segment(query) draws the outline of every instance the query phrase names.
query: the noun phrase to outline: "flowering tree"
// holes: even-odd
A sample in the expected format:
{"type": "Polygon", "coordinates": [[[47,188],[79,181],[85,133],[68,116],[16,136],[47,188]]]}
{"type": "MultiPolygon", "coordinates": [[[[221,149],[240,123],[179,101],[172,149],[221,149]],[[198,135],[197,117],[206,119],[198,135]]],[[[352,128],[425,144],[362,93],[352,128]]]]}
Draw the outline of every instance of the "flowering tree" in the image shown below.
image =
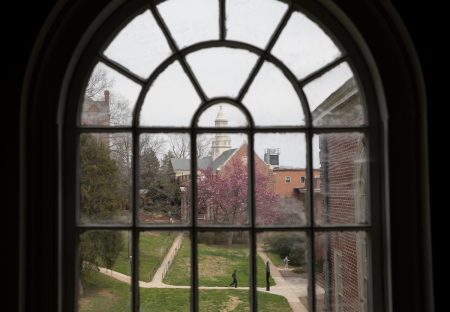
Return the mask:
{"type": "MultiPolygon", "coordinates": [[[[200,170],[197,181],[197,204],[198,214],[202,214],[206,215],[209,222],[216,224],[244,224],[248,222],[248,191],[249,187],[247,171],[247,167],[240,159],[234,158],[221,172],[215,173],[211,167],[205,170],[200,170]]],[[[261,170],[255,170],[255,179],[256,219],[258,223],[270,224],[275,222],[279,218],[279,213],[277,207],[280,200],[279,196],[275,194],[267,173],[265,173],[261,170]]],[[[186,189],[184,201],[185,205],[189,205],[190,184],[185,185],[186,189]]]]}

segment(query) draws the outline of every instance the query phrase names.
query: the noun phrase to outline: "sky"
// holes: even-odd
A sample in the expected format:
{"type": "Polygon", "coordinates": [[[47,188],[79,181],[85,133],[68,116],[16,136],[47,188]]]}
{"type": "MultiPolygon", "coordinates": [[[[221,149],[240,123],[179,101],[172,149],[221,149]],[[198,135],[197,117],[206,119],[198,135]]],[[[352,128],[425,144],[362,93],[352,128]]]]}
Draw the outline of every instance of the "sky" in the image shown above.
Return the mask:
{"type": "MultiPolygon", "coordinates": [[[[291,83],[277,66],[265,61],[241,103],[250,111],[256,125],[265,126],[296,126],[305,124],[301,101],[291,83]]],[[[271,52],[275,56],[292,71],[296,79],[301,79],[342,55],[341,51],[318,25],[300,12],[294,12],[281,33],[271,52]]],[[[146,94],[141,114],[141,126],[189,126],[193,115],[200,105],[201,100],[179,62],[175,60],[156,79],[146,94]]],[[[171,50],[159,27],[150,11],[144,11],[121,30],[104,52],[105,56],[124,66],[143,79],[147,79],[160,63],[171,55],[171,50]]],[[[258,55],[243,49],[216,47],[201,50],[188,54],[186,60],[208,98],[224,97],[236,97],[258,59],[258,55]]],[[[219,39],[219,0],[169,0],[159,4],[157,8],[180,49],[199,42],[219,39]]],[[[263,50],[288,7],[285,3],[274,0],[226,0],[226,17],[227,39],[246,42],[263,50]]],[[[284,166],[305,167],[305,145],[303,135],[274,134],[270,135],[258,135],[255,139],[256,152],[262,157],[265,148],[280,148],[280,164],[284,166]]],[[[304,91],[312,110],[353,75],[347,63],[343,63],[304,87],[304,91]]],[[[139,95],[140,86],[101,62],[97,67],[102,67],[113,82],[111,92],[122,95],[133,108],[139,95]]],[[[228,105],[222,105],[230,124],[242,125],[245,121],[238,110],[228,105]]],[[[201,118],[201,122],[211,125],[219,108],[211,107],[201,118]]],[[[232,144],[240,144],[238,139],[232,144]]]]}

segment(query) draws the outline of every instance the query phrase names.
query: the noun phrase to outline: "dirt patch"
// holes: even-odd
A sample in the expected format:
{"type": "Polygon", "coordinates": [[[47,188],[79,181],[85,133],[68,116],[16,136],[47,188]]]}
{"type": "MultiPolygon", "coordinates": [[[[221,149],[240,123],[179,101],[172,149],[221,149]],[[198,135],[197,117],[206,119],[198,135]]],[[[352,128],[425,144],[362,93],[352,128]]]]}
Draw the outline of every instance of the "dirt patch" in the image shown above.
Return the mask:
{"type": "Polygon", "coordinates": [[[239,304],[243,302],[238,298],[240,297],[234,296],[228,296],[229,298],[226,308],[220,310],[220,312],[225,312],[234,311],[239,304]]]}
{"type": "Polygon", "coordinates": [[[100,290],[88,293],[90,294],[79,299],[79,310],[84,310],[89,311],[93,308],[92,301],[95,297],[102,297],[106,299],[107,299],[110,304],[113,304],[117,299],[111,291],[104,289],[100,289],[100,290]]]}
{"type": "Polygon", "coordinates": [[[229,260],[225,258],[221,257],[213,256],[203,256],[200,263],[199,268],[199,274],[200,276],[204,276],[209,278],[213,278],[218,276],[222,276],[226,274],[225,268],[229,268],[229,260]]]}

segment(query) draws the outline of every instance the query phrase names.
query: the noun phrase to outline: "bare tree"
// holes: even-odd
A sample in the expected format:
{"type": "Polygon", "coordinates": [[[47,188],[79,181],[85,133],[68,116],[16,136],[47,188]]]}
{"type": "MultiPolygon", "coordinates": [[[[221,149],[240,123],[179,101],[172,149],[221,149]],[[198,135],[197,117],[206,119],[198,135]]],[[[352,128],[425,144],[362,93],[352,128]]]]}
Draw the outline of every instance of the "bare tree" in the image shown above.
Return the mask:
{"type": "MultiPolygon", "coordinates": [[[[168,136],[168,142],[170,146],[171,151],[176,158],[190,158],[190,141],[187,135],[174,134],[168,136]]],[[[211,143],[212,139],[205,136],[197,136],[197,158],[203,158],[211,155],[212,150],[211,143]]]]}
{"type": "Polygon", "coordinates": [[[103,96],[103,91],[112,88],[113,84],[114,84],[114,80],[107,76],[107,73],[105,69],[100,67],[96,67],[91,76],[85,91],[85,95],[93,99],[99,96],[103,96]]]}

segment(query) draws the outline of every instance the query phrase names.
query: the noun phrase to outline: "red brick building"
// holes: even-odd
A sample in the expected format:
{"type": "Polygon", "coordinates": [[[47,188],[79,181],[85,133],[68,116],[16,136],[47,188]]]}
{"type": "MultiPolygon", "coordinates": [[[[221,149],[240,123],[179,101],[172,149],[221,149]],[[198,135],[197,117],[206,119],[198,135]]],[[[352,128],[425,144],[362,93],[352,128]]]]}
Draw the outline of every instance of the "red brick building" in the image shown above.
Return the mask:
{"type": "MultiPolygon", "coordinates": [[[[104,100],[94,100],[86,95],[82,107],[81,122],[80,120],[81,125],[92,126],[110,126],[110,93],[107,89],[104,92],[104,100]]],[[[105,144],[109,145],[109,134],[105,133],[94,134],[98,138],[105,144]]]]}
{"type": "MultiPolygon", "coordinates": [[[[367,221],[367,166],[366,162],[367,152],[365,137],[360,133],[337,133],[319,135],[321,196],[314,199],[321,202],[320,212],[316,217],[316,223],[323,224],[361,224],[367,221]]],[[[367,251],[366,236],[361,232],[344,231],[346,232],[324,232],[316,235],[316,256],[321,256],[316,264],[316,278],[318,285],[324,288],[323,298],[318,296],[319,306],[323,306],[323,311],[367,311],[368,287],[367,251]]],[[[364,116],[360,96],[353,78],[346,82],[323,102],[312,114],[316,125],[327,126],[339,123],[358,126],[364,123],[364,116]]]]}

